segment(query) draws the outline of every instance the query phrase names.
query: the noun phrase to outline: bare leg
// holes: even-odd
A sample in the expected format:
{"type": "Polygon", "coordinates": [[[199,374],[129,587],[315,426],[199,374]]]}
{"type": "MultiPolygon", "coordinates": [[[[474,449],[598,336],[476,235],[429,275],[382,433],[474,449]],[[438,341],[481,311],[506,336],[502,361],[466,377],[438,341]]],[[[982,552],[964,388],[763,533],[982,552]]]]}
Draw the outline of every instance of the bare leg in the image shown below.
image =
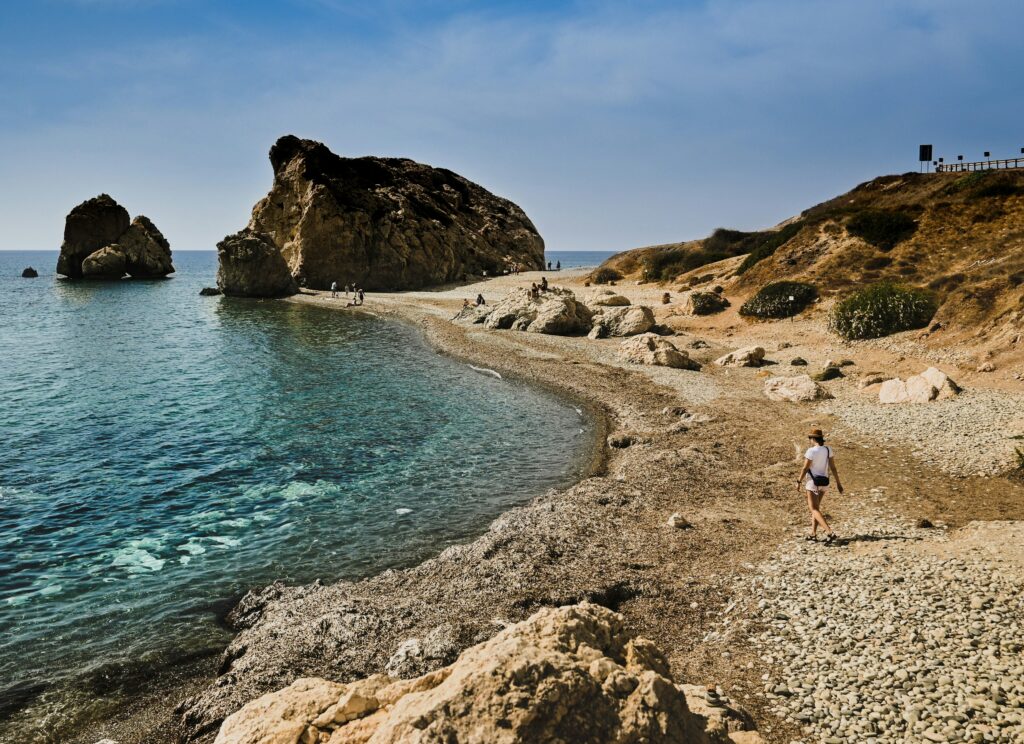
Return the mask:
{"type": "Polygon", "coordinates": [[[827,532],[831,534],[833,531],[827,522],[820,510],[820,504],[823,497],[822,493],[807,490],[808,502],[811,513],[812,523],[812,535],[816,533],[817,526],[820,525],[827,532]]]}

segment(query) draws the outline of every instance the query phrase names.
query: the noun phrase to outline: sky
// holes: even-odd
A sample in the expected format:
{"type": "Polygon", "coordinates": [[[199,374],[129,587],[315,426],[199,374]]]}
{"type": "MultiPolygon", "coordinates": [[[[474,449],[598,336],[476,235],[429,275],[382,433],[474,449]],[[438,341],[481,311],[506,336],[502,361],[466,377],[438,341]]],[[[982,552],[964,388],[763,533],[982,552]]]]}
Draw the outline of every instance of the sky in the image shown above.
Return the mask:
{"type": "Polygon", "coordinates": [[[56,249],[69,208],[104,191],[130,211],[151,217],[177,250],[206,249],[247,223],[252,206],[272,185],[268,148],[284,133],[321,140],[339,155],[402,156],[451,169],[524,207],[552,250],[616,250],[701,237],[719,226],[754,229],[770,226],[877,175],[917,170],[917,145],[932,142],[939,157],[1014,156],[1024,147],[1024,56],[1019,52],[1024,6],[1019,0],[739,0],[600,2],[536,2],[277,0],[2,0],[0,15],[0,250],[56,249]]]}

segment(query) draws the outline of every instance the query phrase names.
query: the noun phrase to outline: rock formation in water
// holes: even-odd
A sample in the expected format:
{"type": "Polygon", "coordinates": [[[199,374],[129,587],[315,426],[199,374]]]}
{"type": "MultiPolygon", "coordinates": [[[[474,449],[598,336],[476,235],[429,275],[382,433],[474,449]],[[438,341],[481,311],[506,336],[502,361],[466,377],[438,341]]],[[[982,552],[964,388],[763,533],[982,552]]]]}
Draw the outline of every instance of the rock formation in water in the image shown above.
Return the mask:
{"type": "MultiPolygon", "coordinates": [[[[405,159],[369,157],[348,158],[335,155],[324,144],[288,135],[279,139],[269,152],[275,180],[269,194],[255,205],[247,231],[277,247],[298,285],[327,290],[333,280],[371,290],[411,289],[460,280],[466,275],[497,274],[513,262],[527,269],[542,269],[544,242],[521,208],[450,171],[405,159]]],[[[241,261],[219,279],[224,294],[252,294],[265,280],[247,274],[264,269],[262,260],[248,265],[241,261]]],[[[280,287],[276,267],[269,267],[276,273],[270,285],[280,287]]],[[[222,259],[233,255],[229,250],[219,249],[222,259]]]]}
{"type": "Polygon", "coordinates": [[[709,700],[701,687],[673,684],[666,659],[651,641],[632,638],[625,630],[623,617],[596,604],[543,609],[524,622],[508,627],[491,639],[467,650],[451,665],[412,679],[401,680],[378,674],[346,685],[316,678],[300,678],[288,686],[249,703],[225,720],[214,744],[278,744],[282,742],[328,742],[332,744],[355,744],[359,742],[489,742],[496,744],[519,742],[574,742],[578,744],[685,742],[689,744],[757,744],[763,740],[749,726],[749,717],[720,700],[709,700]]]}
{"type": "Polygon", "coordinates": [[[57,273],[72,278],[119,279],[127,275],[133,278],[159,278],[174,272],[169,243],[149,219],[141,215],[131,220],[128,212],[108,195],[102,194],[78,205],[67,215],[63,241],[57,265],[57,273]]]}
{"type": "Polygon", "coordinates": [[[268,235],[247,228],[228,237],[217,244],[219,264],[217,278],[217,287],[224,295],[251,297],[278,297],[296,294],[298,287],[281,252],[268,235]]]}
{"type": "Polygon", "coordinates": [[[25,268],[21,274],[22,278],[38,278],[38,272],[32,266],[25,268]]]}

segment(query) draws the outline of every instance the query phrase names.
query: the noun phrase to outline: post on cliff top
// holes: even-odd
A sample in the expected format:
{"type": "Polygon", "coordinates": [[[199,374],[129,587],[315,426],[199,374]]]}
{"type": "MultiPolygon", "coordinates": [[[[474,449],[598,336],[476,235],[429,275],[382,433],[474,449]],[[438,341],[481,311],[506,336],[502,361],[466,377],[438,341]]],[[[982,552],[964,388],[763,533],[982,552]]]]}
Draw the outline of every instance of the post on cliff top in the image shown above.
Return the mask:
{"type": "Polygon", "coordinates": [[[919,170],[922,172],[928,172],[928,163],[932,162],[933,154],[933,146],[930,144],[923,144],[919,146],[919,170]]]}

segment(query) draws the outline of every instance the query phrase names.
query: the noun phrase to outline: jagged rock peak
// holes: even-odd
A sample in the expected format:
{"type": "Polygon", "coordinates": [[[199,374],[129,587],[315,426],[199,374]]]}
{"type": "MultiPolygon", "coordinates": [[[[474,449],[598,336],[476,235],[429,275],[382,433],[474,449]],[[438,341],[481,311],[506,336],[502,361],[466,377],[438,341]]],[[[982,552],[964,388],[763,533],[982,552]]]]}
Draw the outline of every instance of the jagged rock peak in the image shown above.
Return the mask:
{"type": "MultiPolygon", "coordinates": [[[[269,151],[275,179],[269,194],[254,207],[248,231],[268,237],[281,253],[296,284],[324,290],[334,281],[373,290],[409,289],[461,280],[468,275],[497,274],[514,262],[526,269],[540,269],[543,264],[543,242],[532,223],[518,206],[451,171],[400,158],[361,157],[351,158],[335,155],[322,143],[289,135],[279,139],[269,151]]],[[[243,283],[254,286],[262,282],[250,276],[243,283]]],[[[223,287],[227,293],[242,294],[233,287],[223,287]]]]}
{"type": "Polygon", "coordinates": [[[169,243],[149,218],[139,215],[132,221],[127,210],[107,194],[101,194],[74,207],[66,218],[63,242],[57,264],[57,273],[72,278],[90,278],[119,279],[126,275],[135,278],[159,278],[174,272],[169,243]]]}

